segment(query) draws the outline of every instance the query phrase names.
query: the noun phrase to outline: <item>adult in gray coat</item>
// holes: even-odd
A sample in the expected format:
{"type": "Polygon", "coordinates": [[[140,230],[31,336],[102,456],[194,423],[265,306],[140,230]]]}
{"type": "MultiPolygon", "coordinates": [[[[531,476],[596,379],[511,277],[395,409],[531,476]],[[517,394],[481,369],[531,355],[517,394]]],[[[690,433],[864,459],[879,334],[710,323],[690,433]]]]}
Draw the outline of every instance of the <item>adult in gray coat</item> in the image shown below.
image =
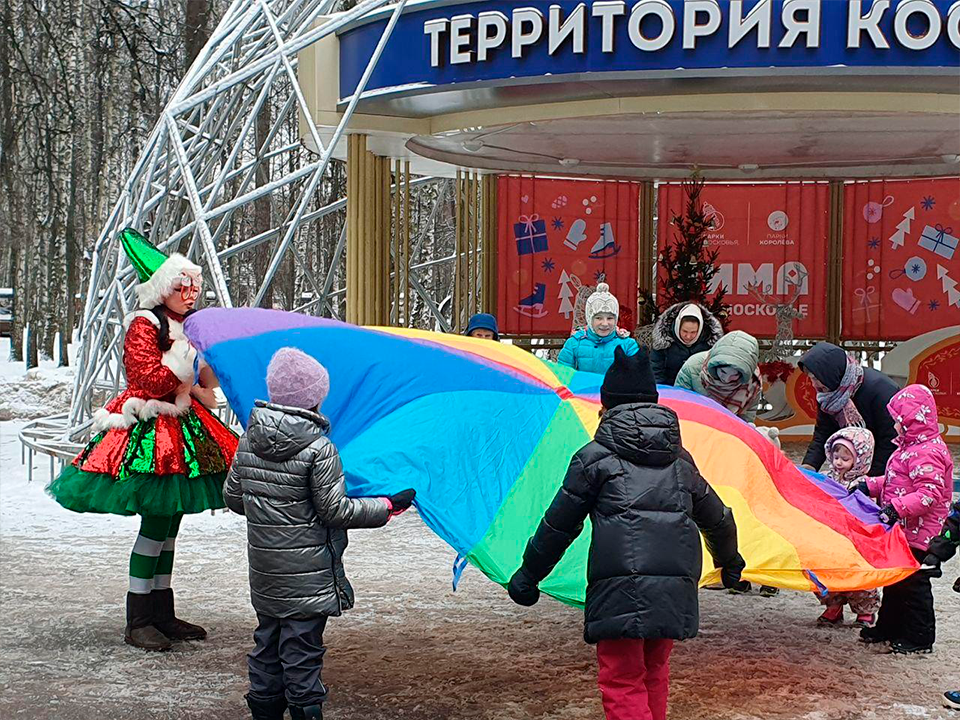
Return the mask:
{"type": "Polygon", "coordinates": [[[342,556],[347,545],[347,528],[377,528],[410,506],[415,493],[411,489],[387,498],[348,498],[339,453],[328,437],[329,423],[318,411],[329,390],[329,377],[321,364],[298,350],[285,347],[275,354],[268,369],[267,382],[271,403],[257,401],[224,485],[224,499],[231,510],[247,517],[250,596],[260,624],[254,634],[256,646],[248,657],[251,688],[246,698],[255,720],[281,720],[288,705],[293,719],[321,718],[321,706],[327,691],[320,678],[324,649],[322,639],[327,617],[338,616],[354,605],[354,593],[343,568],[342,556]]]}

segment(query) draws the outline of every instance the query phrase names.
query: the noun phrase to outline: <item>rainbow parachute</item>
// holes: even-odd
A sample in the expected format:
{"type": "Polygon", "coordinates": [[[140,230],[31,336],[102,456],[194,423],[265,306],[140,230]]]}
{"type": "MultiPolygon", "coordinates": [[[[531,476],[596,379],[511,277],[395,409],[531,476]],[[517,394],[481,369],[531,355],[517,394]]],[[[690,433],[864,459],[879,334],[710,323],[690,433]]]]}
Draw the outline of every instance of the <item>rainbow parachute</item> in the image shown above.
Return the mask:
{"type": "MultiPolygon", "coordinates": [[[[545,362],[516,347],[451,335],[394,328],[363,328],[291,313],[259,309],[206,309],[189,317],[184,330],[213,368],[235,413],[245,421],[256,399],[266,399],[265,370],[275,350],[293,345],[318,359],[329,369],[332,390],[322,409],[332,423],[331,438],[340,450],[351,495],[384,495],[410,486],[417,490],[417,506],[426,524],[462,556],[493,580],[504,585],[520,563],[524,546],[560,485],[572,454],[591,439],[598,424],[600,376],[545,362]]],[[[661,401],[678,412],[683,441],[702,473],[736,515],[741,551],[747,562],[746,579],[783,588],[816,591],[861,589],[888,585],[910,574],[917,567],[899,527],[889,531],[878,519],[876,506],[821,476],[802,472],[755,430],[713,402],[676,388],[661,387],[661,401]]],[[[544,592],[577,606],[584,601],[587,550],[591,533],[588,525],[541,587],[544,592]]],[[[719,577],[706,556],[703,583],[719,577]]]]}

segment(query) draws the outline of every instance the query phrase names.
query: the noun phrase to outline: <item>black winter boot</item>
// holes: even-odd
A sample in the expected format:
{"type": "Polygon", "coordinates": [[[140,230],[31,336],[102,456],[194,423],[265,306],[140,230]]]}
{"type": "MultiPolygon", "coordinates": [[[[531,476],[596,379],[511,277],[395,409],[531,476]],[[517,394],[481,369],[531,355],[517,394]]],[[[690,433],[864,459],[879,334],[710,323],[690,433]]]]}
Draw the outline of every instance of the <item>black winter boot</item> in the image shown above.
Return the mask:
{"type": "Polygon", "coordinates": [[[291,717],[292,720],[322,720],[322,709],[320,705],[301,706],[295,706],[291,705],[289,708],[291,717]]]}
{"type": "Polygon", "coordinates": [[[878,626],[862,628],[859,635],[859,641],[866,644],[877,644],[890,642],[891,638],[887,636],[884,630],[878,626]]]}
{"type": "Polygon", "coordinates": [[[905,655],[910,655],[929,654],[933,652],[933,648],[932,644],[926,645],[916,643],[906,640],[896,640],[891,643],[891,649],[894,654],[905,655]]]}
{"type": "Polygon", "coordinates": [[[250,709],[253,720],[283,720],[285,711],[287,707],[287,701],[285,696],[281,695],[265,698],[255,698],[248,694],[244,696],[250,709]]]}
{"type": "Polygon", "coordinates": [[[174,606],[174,598],[172,589],[168,588],[160,590],[153,590],[151,594],[154,604],[154,626],[173,641],[196,640],[206,639],[207,633],[203,627],[183,621],[175,617],[174,606]]]}
{"type": "Polygon", "coordinates": [[[164,651],[170,649],[171,643],[169,639],[154,626],[153,601],[151,595],[128,592],[126,599],[126,624],[124,636],[124,641],[128,644],[149,651],[164,651]]]}

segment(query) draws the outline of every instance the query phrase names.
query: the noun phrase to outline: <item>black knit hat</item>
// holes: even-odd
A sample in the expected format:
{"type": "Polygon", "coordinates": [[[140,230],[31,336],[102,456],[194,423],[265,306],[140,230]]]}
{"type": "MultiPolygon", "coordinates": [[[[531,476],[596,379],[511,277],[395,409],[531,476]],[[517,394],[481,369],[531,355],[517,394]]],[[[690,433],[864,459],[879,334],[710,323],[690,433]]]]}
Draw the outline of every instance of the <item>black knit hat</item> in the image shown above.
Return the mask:
{"type": "Polygon", "coordinates": [[[610,409],[623,404],[643,402],[656,403],[659,399],[654,376],[646,350],[642,348],[634,355],[628,356],[619,345],[615,350],[613,363],[606,373],[601,388],[601,402],[605,408],[610,409]]]}

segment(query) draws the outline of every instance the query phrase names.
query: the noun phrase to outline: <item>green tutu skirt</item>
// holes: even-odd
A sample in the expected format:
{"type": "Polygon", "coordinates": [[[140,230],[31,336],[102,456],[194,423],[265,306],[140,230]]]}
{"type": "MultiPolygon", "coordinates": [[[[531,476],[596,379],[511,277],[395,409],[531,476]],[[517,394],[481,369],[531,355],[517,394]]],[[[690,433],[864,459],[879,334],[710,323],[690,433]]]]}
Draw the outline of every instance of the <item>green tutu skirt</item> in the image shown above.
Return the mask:
{"type": "Polygon", "coordinates": [[[73,511],[125,515],[171,516],[175,514],[188,514],[226,507],[221,490],[236,449],[238,436],[195,400],[190,410],[182,416],[162,416],[139,421],[130,428],[105,430],[96,435],[71,463],[47,486],[47,492],[65,508],[73,511]]]}

